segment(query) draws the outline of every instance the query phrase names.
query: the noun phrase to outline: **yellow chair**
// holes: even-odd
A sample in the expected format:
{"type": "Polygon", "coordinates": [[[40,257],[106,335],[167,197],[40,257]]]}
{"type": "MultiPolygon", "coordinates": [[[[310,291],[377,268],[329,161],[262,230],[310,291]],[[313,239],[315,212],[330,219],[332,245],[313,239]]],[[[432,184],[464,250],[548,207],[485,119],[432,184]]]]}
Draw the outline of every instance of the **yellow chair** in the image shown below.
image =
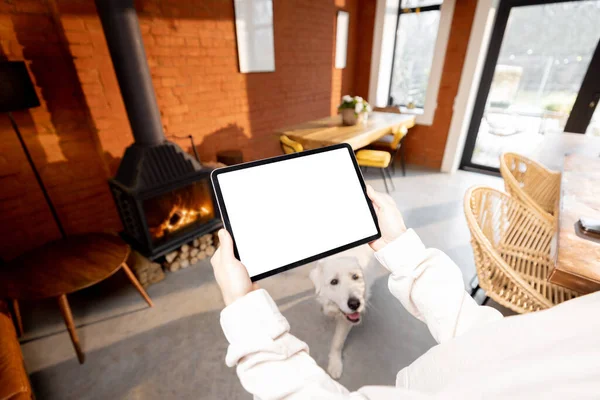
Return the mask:
{"type": "Polygon", "coordinates": [[[392,187],[395,191],[395,188],[392,177],[389,171],[389,167],[391,159],[391,154],[386,151],[364,149],[356,152],[355,154],[358,165],[362,167],[370,167],[379,168],[382,176],[387,193],[389,193],[389,190],[386,178],[386,172],[389,178],[392,187]]]}
{"type": "Polygon", "coordinates": [[[526,205],[534,209],[544,216],[550,222],[555,223],[559,204],[561,173],[549,170],[537,162],[520,155],[513,153],[503,153],[500,159],[500,171],[505,183],[505,188],[508,193],[526,205]]]}
{"type": "MultiPolygon", "coordinates": [[[[403,175],[406,176],[406,172],[404,148],[401,143],[408,132],[408,127],[403,126],[394,129],[392,133],[387,135],[372,143],[367,147],[368,149],[384,151],[390,152],[391,156],[391,165],[393,174],[395,174],[395,165],[394,161],[399,153],[400,157],[403,175]]],[[[375,107],[374,110],[376,111],[400,114],[401,113],[398,107],[390,106],[388,107],[375,107]]]]}
{"type": "Polygon", "coordinates": [[[280,138],[280,144],[282,149],[285,154],[289,154],[301,152],[304,150],[302,144],[291,139],[285,135],[281,135],[280,138]]]}
{"type": "Polygon", "coordinates": [[[408,130],[404,125],[396,130],[391,134],[385,136],[368,146],[369,149],[383,151],[388,151],[391,155],[392,164],[391,162],[392,171],[395,175],[395,166],[394,161],[399,152],[401,163],[403,176],[406,176],[404,148],[401,142],[408,132],[408,130]]]}
{"type": "Polygon", "coordinates": [[[575,292],[547,281],[554,261],[553,252],[555,245],[555,234],[554,225],[535,209],[529,207],[511,196],[491,188],[476,186],[467,191],[464,201],[464,211],[471,234],[471,242],[474,254],[475,264],[480,287],[485,290],[487,295],[498,303],[519,313],[525,313],[545,309],[578,296],[575,292]]]}

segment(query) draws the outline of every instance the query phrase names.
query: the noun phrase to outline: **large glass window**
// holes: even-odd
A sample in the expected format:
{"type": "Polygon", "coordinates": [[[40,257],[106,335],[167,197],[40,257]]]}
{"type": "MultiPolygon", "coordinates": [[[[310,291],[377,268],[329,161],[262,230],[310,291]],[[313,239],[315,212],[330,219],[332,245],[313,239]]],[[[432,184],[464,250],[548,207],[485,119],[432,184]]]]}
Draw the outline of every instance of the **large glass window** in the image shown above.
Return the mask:
{"type": "Polygon", "coordinates": [[[395,42],[390,91],[389,104],[411,108],[424,108],[425,100],[434,53],[440,19],[440,6],[443,0],[402,0],[399,11],[395,42]]]}
{"type": "MultiPolygon", "coordinates": [[[[482,118],[479,124],[475,145],[471,159],[471,164],[498,169],[500,155],[505,152],[515,152],[532,157],[541,149],[550,136],[563,132],[600,37],[600,0],[587,0],[522,6],[511,9],[482,118]]],[[[588,128],[589,135],[598,132],[593,121],[588,128]]]]}

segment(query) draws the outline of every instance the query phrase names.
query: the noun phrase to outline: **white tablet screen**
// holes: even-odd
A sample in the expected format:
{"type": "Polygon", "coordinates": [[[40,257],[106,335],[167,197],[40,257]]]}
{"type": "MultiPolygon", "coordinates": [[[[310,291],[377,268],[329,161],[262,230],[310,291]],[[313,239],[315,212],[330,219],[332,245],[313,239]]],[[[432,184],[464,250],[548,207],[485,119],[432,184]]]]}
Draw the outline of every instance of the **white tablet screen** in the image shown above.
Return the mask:
{"type": "Polygon", "coordinates": [[[378,233],[375,223],[347,147],[238,170],[220,173],[217,177],[223,200],[241,262],[248,268],[249,275],[253,277],[370,237],[378,233]]]}

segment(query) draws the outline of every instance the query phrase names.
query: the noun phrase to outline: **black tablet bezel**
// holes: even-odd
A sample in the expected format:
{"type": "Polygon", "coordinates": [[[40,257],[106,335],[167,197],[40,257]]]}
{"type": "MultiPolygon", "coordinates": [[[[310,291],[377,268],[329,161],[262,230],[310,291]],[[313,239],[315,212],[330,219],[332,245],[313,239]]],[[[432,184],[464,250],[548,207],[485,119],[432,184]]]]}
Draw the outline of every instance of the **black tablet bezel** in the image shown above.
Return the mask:
{"type": "Polygon", "coordinates": [[[250,278],[254,282],[291,269],[341,252],[363,244],[369,243],[381,237],[381,234],[376,214],[371,201],[367,196],[365,183],[360,169],[351,146],[344,143],[311,150],[254,161],[245,163],[216,169],[211,172],[211,180],[222,219],[225,228],[230,234],[233,240],[234,246],[234,255],[239,260],[240,258],[237,247],[234,234],[224,202],[218,178],[220,174],[254,167],[288,160],[336,150],[344,148],[348,151],[353,164],[374,222],[377,230],[376,234],[322,253],[297,261],[250,278]]]}

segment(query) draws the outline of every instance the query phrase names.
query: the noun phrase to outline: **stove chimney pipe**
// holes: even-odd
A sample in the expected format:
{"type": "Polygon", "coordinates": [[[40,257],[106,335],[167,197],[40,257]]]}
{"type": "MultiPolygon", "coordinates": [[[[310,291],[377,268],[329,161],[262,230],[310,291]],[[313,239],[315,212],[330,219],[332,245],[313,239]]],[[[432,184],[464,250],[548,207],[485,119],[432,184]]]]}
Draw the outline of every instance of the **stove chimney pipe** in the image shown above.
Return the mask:
{"type": "Polygon", "coordinates": [[[132,0],[95,0],[96,7],[101,20],[105,36],[133,134],[136,144],[150,146],[162,144],[165,140],[163,129],[142,39],[135,7],[132,0]]]}

